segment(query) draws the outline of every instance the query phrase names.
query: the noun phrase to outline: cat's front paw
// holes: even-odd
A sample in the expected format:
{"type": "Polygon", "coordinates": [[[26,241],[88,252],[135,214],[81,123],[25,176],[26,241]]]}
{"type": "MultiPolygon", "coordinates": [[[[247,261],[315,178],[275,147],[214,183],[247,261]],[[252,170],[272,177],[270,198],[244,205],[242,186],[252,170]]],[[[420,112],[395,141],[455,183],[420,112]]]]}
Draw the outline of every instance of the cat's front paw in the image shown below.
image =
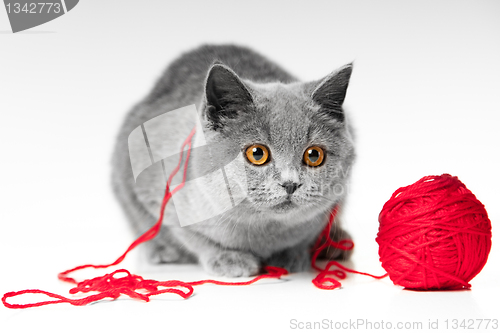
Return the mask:
{"type": "Polygon", "coordinates": [[[171,245],[163,244],[155,242],[148,242],[146,252],[148,262],[152,264],[177,263],[196,263],[196,258],[192,255],[181,249],[171,245]]]}
{"type": "Polygon", "coordinates": [[[214,256],[209,258],[203,263],[205,270],[211,274],[219,276],[237,277],[244,276],[250,276],[258,274],[260,270],[260,262],[256,257],[248,253],[233,251],[223,251],[218,253],[214,256]]]}
{"type": "Polygon", "coordinates": [[[310,255],[306,247],[300,247],[296,248],[290,248],[274,254],[266,261],[267,265],[279,267],[284,268],[290,273],[299,272],[305,271],[309,269],[311,264],[310,255]]]}
{"type": "MultiPolygon", "coordinates": [[[[353,252],[352,250],[344,250],[329,246],[320,252],[317,259],[323,259],[339,261],[344,261],[349,260],[353,252]]],[[[330,237],[333,241],[338,243],[344,240],[353,240],[349,233],[344,230],[340,228],[332,228],[330,233],[330,237]]]]}

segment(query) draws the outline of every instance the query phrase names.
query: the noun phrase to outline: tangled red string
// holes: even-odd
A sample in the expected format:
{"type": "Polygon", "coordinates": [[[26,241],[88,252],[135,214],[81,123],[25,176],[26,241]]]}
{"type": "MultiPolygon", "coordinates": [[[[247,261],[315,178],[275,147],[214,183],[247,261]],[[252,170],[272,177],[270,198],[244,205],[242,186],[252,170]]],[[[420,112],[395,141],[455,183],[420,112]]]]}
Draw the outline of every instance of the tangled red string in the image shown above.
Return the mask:
{"type": "MultiPolygon", "coordinates": [[[[225,282],[213,280],[203,280],[191,282],[186,282],[174,280],[164,281],[147,280],[124,269],[119,269],[109,274],[78,282],[68,274],[87,268],[101,269],[117,265],[123,261],[128,253],[138,245],[155,237],[161,228],[165,207],[172,196],[184,186],[186,178],[187,169],[191,148],[191,140],[195,133],[195,127],[181,146],[181,153],[188,146],[184,166],[182,182],[171,191],[169,185],[175,175],[179,170],[182,162],[182,153],[176,167],[172,172],[167,182],[165,195],[162,202],[159,219],[154,226],[134,241],[123,254],[112,263],[105,265],[81,265],[58,274],[58,279],[77,285],[70,290],[70,294],[95,292],[97,293],[87,297],[78,299],[72,299],[37,289],[24,290],[16,292],[7,292],[2,298],[3,304],[9,308],[27,308],[59,303],[67,303],[78,306],[84,305],[107,298],[115,299],[122,295],[148,302],[151,296],[167,293],[174,293],[184,298],[190,297],[194,291],[193,286],[210,283],[218,285],[235,286],[249,285],[265,278],[279,278],[288,273],[284,268],[265,266],[266,273],[244,282],[225,282]],[[6,301],[10,298],[23,294],[43,294],[56,300],[25,304],[12,304],[6,301]]],[[[312,266],[321,273],[312,281],[315,286],[322,289],[334,289],[341,286],[340,282],[328,276],[333,275],[340,279],[345,278],[346,274],[338,269],[330,270],[331,266],[336,266],[344,271],[367,275],[376,278],[382,278],[386,275],[379,277],[349,269],[333,261],[328,263],[324,269],[319,268],[316,263],[316,259],[321,251],[328,246],[350,251],[355,244],[350,240],[335,242],[330,239],[330,231],[337,212],[336,206],[331,215],[328,223],[315,245],[312,260],[312,266]]]]}
{"type": "Polygon", "coordinates": [[[380,226],[377,239],[379,246],[380,261],[394,283],[410,289],[425,290],[450,289],[448,290],[470,289],[469,281],[481,271],[485,264],[491,247],[491,224],[484,206],[459,179],[448,174],[437,176],[424,177],[412,185],[398,189],[384,206],[379,217],[380,226]]]}
{"type": "Polygon", "coordinates": [[[343,240],[336,242],[331,239],[331,231],[336,215],[338,212],[338,205],[333,210],[331,214],[327,225],[319,236],[313,248],[313,255],[311,261],[312,267],[320,273],[311,281],[315,286],[321,289],[332,290],[341,287],[341,283],[337,280],[327,276],[332,275],[341,280],[342,279],[346,278],[346,272],[369,276],[376,279],[386,278],[387,274],[377,276],[362,272],[347,268],[336,261],[329,261],[324,268],[320,268],[317,264],[317,259],[322,250],[328,247],[331,247],[345,251],[353,250],[354,245],[353,241],[349,239],[343,240]],[[339,269],[331,269],[334,265],[339,269]]]}

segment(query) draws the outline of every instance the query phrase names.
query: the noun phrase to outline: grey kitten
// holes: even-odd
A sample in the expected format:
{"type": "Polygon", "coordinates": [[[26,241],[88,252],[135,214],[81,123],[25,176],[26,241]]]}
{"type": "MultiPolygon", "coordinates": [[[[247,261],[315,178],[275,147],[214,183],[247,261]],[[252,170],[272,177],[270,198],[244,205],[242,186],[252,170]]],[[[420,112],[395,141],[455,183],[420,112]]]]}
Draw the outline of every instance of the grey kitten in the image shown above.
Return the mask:
{"type": "MultiPolygon", "coordinates": [[[[247,48],[230,45],[218,46],[207,45],[182,55],[167,68],[149,95],[127,115],[119,134],[113,158],[113,185],[116,196],[136,232],[143,233],[157,221],[165,187],[165,169],[167,174],[175,167],[178,157],[161,160],[144,172],[134,181],[129,154],[128,139],[131,132],[145,122],[166,112],[192,104],[196,104],[204,136],[197,132],[193,140],[201,147],[193,149],[188,172],[189,180],[206,174],[208,183],[215,180],[213,173],[238,156],[243,156],[245,177],[227,170],[224,177],[245,190],[246,197],[233,208],[199,223],[181,227],[177,216],[178,212],[195,211],[201,205],[216,205],[223,194],[208,186],[184,190],[185,203],[167,204],[164,223],[159,235],[147,244],[152,262],[199,262],[210,274],[230,276],[248,276],[258,274],[264,265],[284,267],[291,272],[303,271],[310,266],[311,246],[327,223],[331,209],[345,199],[348,172],[354,160],[354,146],[347,118],[342,108],[353,65],[343,66],[320,81],[301,82],[272,62],[247,48]],[[206,139],[206,146],[199,142],[206,139]]],[[[147,132],[152,142],[161,137],[165,146],[180,147],[186,129],[190,130],[192,123],[180,112],[175,121],[147,132]]],[[[337,224],[332,230],[332,237],[337,240],[349,237],[337,224]]],[[[338,259],[349,254],[331,249],[322,255],[338,259]]]]}

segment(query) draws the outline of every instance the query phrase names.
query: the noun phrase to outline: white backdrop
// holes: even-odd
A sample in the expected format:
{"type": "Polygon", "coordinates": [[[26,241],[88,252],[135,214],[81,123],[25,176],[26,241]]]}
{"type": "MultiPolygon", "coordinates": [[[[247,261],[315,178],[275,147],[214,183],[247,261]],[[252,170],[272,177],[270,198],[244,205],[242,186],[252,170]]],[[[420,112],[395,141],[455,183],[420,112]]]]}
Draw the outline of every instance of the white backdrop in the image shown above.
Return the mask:
{"type": "MultiPolygon", "coordinates": [[[[494,308],[499,297],[500,260],[496,233],[500,214],[498,189],[500,185],[499,131],[500,93],[500,3],[496,1],[251,1],[103,1],[81,1],[72,11],[52,22],[12,35],[5,10],[0,9],[0,174],[2,178],[0,189],[0,293],[21,289],[38,288],[66,295],[70,286],[56,280],[57,272],[84,263],[107,263],[113,261],[133,239],[110,189],[110,158],[115,137],[125,113],[148,92],[166,65],[182,52],[204,43],[236,43],[254,48],[304,80],[319,79],[341,65],[354,60],[354,70],[345,105],[356,127],[358,158],[353,172],[348,204],[344,207],[346,227],[355,238],[356,250],[352,260],[356,269],[377,274],[384,273],[378,261],[376,238],[379,211],[395,189],[414,182],[425,175],[448,173],[458,176],[485,205],[493,225],[493,245],[487,265],[474,280],[470,292],[410,292],[393,285],[389,279],[377,281],[364,277],[350,276],[339,291],[318,291],[310,282],[314,273],[293,274],[285,282],[269,282],[247,287],[198,286],[194,297],[185,301],[173,296],[162,296],[147,304],[130,300],[104,302],[81,308],[65,304],[27,310],[0,309],[0,327],[6,331],[90,331],[100,328],[175,331],[186,329],[251,332],[294,330],[291,321],[354,320],[422,322],[425,331],[430,321],[438,320],[442,330],[446,321],[500,318],[494,308]]],[[[147,267],[135,253],[122,266],[150,278],[190,280],[208,278],[197,266],[147,267]]],[[[19,297],[11,302],[36,300],[19,297]]]]}

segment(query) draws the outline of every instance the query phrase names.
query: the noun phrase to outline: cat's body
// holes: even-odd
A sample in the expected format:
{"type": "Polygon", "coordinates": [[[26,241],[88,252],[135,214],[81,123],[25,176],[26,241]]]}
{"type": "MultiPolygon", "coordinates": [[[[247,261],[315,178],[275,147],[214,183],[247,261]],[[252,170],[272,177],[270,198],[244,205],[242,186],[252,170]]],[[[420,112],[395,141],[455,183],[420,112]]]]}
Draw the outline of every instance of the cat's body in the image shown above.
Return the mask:
{"type": "MultiPolygon", "coordinates": [[[[244,156],[249,146],[259,144],[269,149],[269,160],[259,166],[245,159],[246,181],[237,175],[229,172],[226,176],[246,189],[248,197],[236,206],[220,215],[192,225],[180,227],[174,209],[196,209],[201,197],[207,206],[223,197],[221,193],[214,193],[213,188],[200,188],[183,204],[167,206],[164,225],[159,235],[148,244],[154,262],[200,262],[208,272],[219,275],[237,276],[257,274],[264,264],[284,267],[291,271],[301,271],[309,266],[311,245],[325,226],[331,209],[344,200],[348,171],[354,159],[354,148],[342,106],[352,67],[346,66],[317,82],[302,83],[276,65],[259,55],[245,48],[233,46],[204,46],[180,57],[169,66],[150,94],[129,113],[120,132],[113,159],[113,185],[116,194],[135,230],[139,233],[146,231],[158,218],[164,183],[161,173],[146,173],[135,183],[132,173],[128,144],[128,135],[143,123],[166,112],[192,104],[196,105],[202,122],[204,136],[211,149],[208,153],[193,153],[191,161],[193,172],[205,175],[222,166],[240,153],[244,156]],[[316,146],[324,148],[325,160],[320,166],[310,167],[303,162],[305,150],[316,146]]],[[[192,123],[180,113],[175,122],[150,131],[154,135],[162,131],[169,134],[164,145],[179,146],[185,138],[180,135],[192,123]]],[[[167,174],[175,167],[175,160],[163,160],[167,174]]],[[[345,237],[341,229],[335,229],[335,239],[345,237]]],[[[198,143],[204,137],[197,132],[193,140],[198,143]]]]}

